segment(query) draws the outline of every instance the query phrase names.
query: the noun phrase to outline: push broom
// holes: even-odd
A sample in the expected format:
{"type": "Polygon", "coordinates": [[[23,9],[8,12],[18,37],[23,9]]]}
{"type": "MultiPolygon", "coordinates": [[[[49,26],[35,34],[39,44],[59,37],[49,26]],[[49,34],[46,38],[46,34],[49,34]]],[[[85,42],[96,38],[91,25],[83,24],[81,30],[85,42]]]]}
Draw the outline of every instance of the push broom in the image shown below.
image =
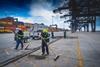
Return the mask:
{"type": "MultiPolygon", "coordinates": [[[[52,60],[57,61],[59,59],[60,55],[56,55],[50,47],[49,48],[56,57],[52,60]]],[[[42,36],[40,37],[44,40],[45,44],[46,42],[42,36]]]]}

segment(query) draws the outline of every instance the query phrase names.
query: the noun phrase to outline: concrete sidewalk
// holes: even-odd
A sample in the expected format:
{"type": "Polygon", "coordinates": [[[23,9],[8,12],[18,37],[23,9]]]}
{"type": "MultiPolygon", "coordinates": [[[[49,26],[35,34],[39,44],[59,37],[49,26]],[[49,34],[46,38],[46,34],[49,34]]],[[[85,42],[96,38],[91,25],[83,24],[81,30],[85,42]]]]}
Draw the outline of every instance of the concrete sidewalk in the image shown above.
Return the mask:
{"type": "MultiPolygon", "coordinates": [[[[24,49],[22,50],[20,50],[20,45],[18,50],[13,49],[15,48],[13,47],[4,49],[0,49],[0,51],[2,54],[0,56],[0,61],[1,59],[0,63],[5,61],[9,59],[17,56],[18,55],[20,55],[32,50],[33,49],[38,47],[41,46],[41,40],[31,40],[27,43],[24,43],[24,49]],[[25,48],[29,43],[28,50],[25,50],[25,48]],[[3,52],[2,53],[2,51],[3,51],[3,52]]],[[[50,39],[50,43],[51,42],[55,40],[57,39],[50,39]]]]}
{"type": "MultiPolygon", "coordinates": [[[[77,66],[77,62],[76,49],[76,44],[75,46],[77,39],[63,39],[63,38],[55,42],[49,46],[50,54],[50,55],[45,57],[45,59],[39,59],[39,57],[37,59],[37,56],[39,56],[41,57],[41,50],[39,50],[33,53],[28,56],[21,59],[17,61],[13,64],[13,63],[7,66],[8,67],[15,67],[13,66],[18,65],[18,67],[73,67],[77,66]],[[58,60],[56,61],[54,61],[54,58],[57,56],[55,55],[59,55],[60,56],[58,60]]],[[[74,36],[76,36],[75,34],[74,36]]]]}
{"type": "Polygon", "coordinates": [[[39,50],[19,60],[6,66],[7,67],[100,67],[100,40],[99,42],[100,38],[100,31],[99,33],[83,32],[85,33],[81,32],[83,33],[79,32],[81,33],[76,33],[70,34],[68,38],[64,39],[63,38],[57,41],[49,46],[50,54],[49,56],[45,56],[44,58],[39,58],[44,56],[41,56],[41,50],[39,50]],[[55,55],[60,55],[59,59],[56,61],[54,61],[54,58],[57,56],[55,55]]]}
{"type": "MultiPolygon", "coordinates": [[[[16,50],[14,49],[16,45],[16,42],[14,40],[14,34],[12,33],[8,33],[10,34],[0,34],[0,38],[1,36],[0,41],[0,45],[1,43],[0,48],[0,63],[10,58],[12,58],[16,56],[31,50],[31,49],[36,48],[37,47],[41,45],[41,41],[39,40],[32,40],[28,43],[24,43],[24,47],[25,45],[24,49],[28,44],[29,44],[29,45],[28,49],[30,49],[30,50],[20,50],[20,49],[20,45],[18,50],[16,50]]],[[[50,42],[51,42],[55,40],[56,39],[52,39],[51,37],[50,42]]],[[[58,34],[57,32],[55,36],[60,33],[58,31],[58,34]]],[[[62,36],[62,34],[59,35],[62,36]]]]}
{"type": "MultiPolygon", "coordinates": [[[[67,35],[69,36],[65,39],[63,39],[63,38],[53,43],[49,46],[50,54],[49,56],[41,56],[41,50],[35,51],[37,52],[32,53],[29,55],[18,60],[17,61],[10,64],[4,67],[100,67],[100,40],[99,42],[100,38],[100,32],[95,33],[87,32],[81,32],[77,33],[77,32],[75,33],[71,33],[67,35]],[[54,61],[54,58],[57,56],[55,55],[60,55],[59,59],[56,61],[54,61]]],[[[32,45],[28,47],[31,48],[32,48],[38,45],[40,45],[39,42],[35,42],[37,41],[33,42],[32,41],[32,45]]]]}

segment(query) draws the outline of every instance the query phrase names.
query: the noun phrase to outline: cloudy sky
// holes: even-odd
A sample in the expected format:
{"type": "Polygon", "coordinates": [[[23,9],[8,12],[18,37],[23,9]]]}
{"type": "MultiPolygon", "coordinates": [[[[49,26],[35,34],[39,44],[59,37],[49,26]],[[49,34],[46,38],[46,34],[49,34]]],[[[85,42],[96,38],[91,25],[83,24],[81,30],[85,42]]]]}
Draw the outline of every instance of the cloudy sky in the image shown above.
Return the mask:
{"type": "MultiPolygon", "coordinates": [[[[1,18],[9,16],[15,17],[19,19],[21,21],[23,21],[27,23],[43,23],[47,25],[48,25],[52,24],[52,15],[53,17],[53,24],[57,24],[59,25],[57,26],[62,28],[64,27],[68,28],[69,24],[63,24],[63,20],[65,19],[60,19],[59,16],[59,14],[55,14],[51,11],[54,9],[60,6],[63,0],[0,0],[0,18],[1,18]]],[[[99,25],[100,27],[100,23],[97,23],[97,25],[100,29],[99,25]]],[[[99,22],[99,20],[96,21],[99,22]]],[[[98,19],[100,19],[99,17],[98,19]]]]}
{"type": "Polygon", "coordinates": [[[54,16],[53,19],[53,24],[59,24],[58,25],[59,27],[63,27],[62,21],[63,22],[61,19],[59,19],[58,15],[55,14],[51,11],[54,9],[58,7],[59,7],[59,6],[63,0],[0,0],[0,16],[1,18],[4,17],[10,16],[18,18],[20,21],[23,21],[27,23],[43,23],[47,25],[48,25],[52,24],[52,16],[54,16]]]}

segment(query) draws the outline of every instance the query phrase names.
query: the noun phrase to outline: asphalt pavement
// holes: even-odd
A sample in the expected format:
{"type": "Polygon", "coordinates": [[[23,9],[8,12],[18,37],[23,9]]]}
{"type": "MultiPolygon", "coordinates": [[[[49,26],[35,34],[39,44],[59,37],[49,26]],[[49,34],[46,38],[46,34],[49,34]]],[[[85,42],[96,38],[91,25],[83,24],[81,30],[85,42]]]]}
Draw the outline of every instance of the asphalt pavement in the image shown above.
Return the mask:
{"type": "MultiPolygon", "coordinates": [[[[49,56],[41,56],[41,50],[35,51],[37,52],[32,53],[27,56],[20,59],[4,67],[100,67],[100,32],[77,32],[75,33],[67,33],[67,38],[65,39],[63,38],[53,43],[49,46],[50,54],[49,56]],[[56,56],[58,56],[60,57],[56,60],[58,61],[54,61],[54,60],[56,56]]],[[[31,48],[32,48],[36,46],[37,48],[37,45],[41,45],[39,44],[39,40],[38,42],[36,41],[30,43],[33,44],[28,47],[31,48]]]]}
{"type": "MultiPolygon", "coordinates": [[[[14,49],[16,45],[16,42],[14,40],[14,34],[12,33],[7,33],[3,34],[0,34],[0,63],[10,59],[11,58],[16,57],[18,55],[24,54],[25,52],[30,51],[35,48],[41,46],[41,40],[33,40],[29,39],[27,43],[24,43],[24,49],[22,50],[20,49],[20,45],[18,49],[19,50],[16,50],[14,49]],[[28,49],[27,50],[23,50],[27,47],[28,49]],[[29,45],[28,47],[26,46],[29,45]]],[[[55,39],[50,38],[50,42],[54,41],[55,39]]]]}

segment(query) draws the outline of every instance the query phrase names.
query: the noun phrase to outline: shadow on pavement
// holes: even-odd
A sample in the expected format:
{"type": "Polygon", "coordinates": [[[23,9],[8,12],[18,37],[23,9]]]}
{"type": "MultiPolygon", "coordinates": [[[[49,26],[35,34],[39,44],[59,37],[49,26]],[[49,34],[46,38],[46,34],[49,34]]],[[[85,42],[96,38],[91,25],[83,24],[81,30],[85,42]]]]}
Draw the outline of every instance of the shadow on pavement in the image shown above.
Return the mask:
{"type": "Polygon", "coordinates": [[[37,60],[43,60],[47,57],[44,55],[29,55],[28,58],[33,58],[37,60]]]}

